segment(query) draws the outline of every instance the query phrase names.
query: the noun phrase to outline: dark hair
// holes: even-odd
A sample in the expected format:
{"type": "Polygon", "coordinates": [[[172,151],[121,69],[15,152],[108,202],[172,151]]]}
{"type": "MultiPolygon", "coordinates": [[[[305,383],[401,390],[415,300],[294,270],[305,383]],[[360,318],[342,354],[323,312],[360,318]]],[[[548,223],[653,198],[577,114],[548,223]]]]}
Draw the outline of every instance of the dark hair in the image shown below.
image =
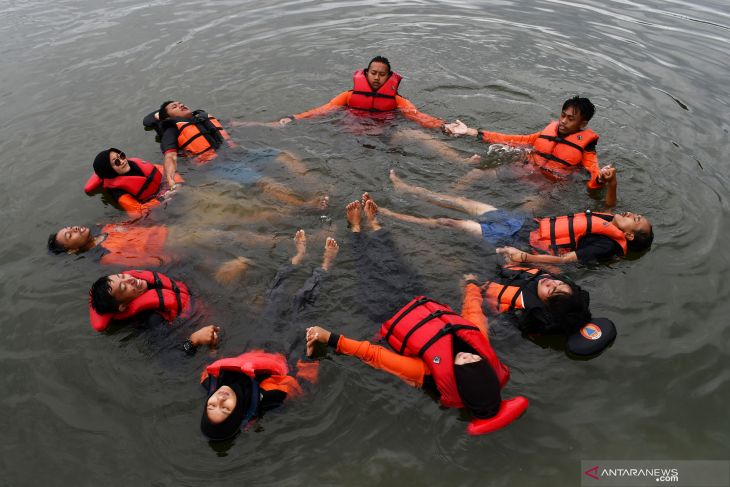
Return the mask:
{"type": "Polygon", "coordinates": [[[91,306],[100,314],[104,314],[117,312],[119,309],[119,302],[111,295],[111,282],[107,276],[103,276],[94,282],[90,290],[91,306]]]}
{"type": "Polygon", "coordinates": [[[590,321],[591,317],[591,313],[589,308],[590,300],[589,292],[583,290],[571,280],[564,276],[559,279],[571,288],[571,294],[555,294],[549,297],[545,302],[546,318],[551,326],[561,328],[566,334],[570,334],[576,331],[590,321]]]}
{"type": "Polygon", "coordinates": [[[58,242],[57,237],[57,232],[50,234],[47,242],[48,250],[53,253],[56,254],[67,252],[66,248],[58,242]]]}
{"type": "Polygon", "coordinates": [[[390,63],[388,59],[382,56],[377,56],[370,60],[370,61],[366,70],[369,70],[370,67],[373,62],[383,63],[383,64],[387,65],[389,74],[392,71],[390,63]]]}
{"type": "Polygon", "coordinates": [[[588,98],[582,98],[577,95],[565,101],[562,107],[562,109],[564,112],[567,108],[572,107],[577,110],[580,114],[582,119],[587,122],[592,118],[595,112],[595,107],[592,103],[588,98]]]}
{"type": "Polygon", "coordinates": [[[653,242],[654,235],[653,232],[653,228],[650,223],[649,233],[638,229],[634,234],[634,238],[631,240],[627,240],[627,249],[636,252],[640,252],[644,251],[649,250],[653,242]]]}
{"type": "Polygon", "coordinates": [[[158,117],[160,121],[164,120],[168,118],[169,118],[169,114],[167,112],[166,107],[170,104],[174,102],[174,100],[169,100],[164,102],[163,102],[160,107],[158,113],[158,117]]]}

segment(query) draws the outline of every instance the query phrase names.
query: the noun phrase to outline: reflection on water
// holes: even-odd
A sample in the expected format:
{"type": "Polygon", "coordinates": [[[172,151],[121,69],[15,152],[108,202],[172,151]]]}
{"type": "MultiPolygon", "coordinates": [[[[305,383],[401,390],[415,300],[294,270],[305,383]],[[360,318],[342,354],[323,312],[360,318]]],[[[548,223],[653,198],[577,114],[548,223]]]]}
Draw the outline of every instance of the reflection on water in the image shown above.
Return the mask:
{"type": "MultiPolygon", "coordinates": [[[[721,243],[726,239],[728,175],[723,164],[729,126],[725,62],[730,14],[721,2],[510,2],[420,1],[373,4],[364,2],[136,2],[33,2],[0,5],[3,54],[0,64],[2,204],[0,360],[4,374],[2,465],[9,485],[68,484],[217,484],[299,485],[310,478],[323,485],[533,485],[537,475],[549,486],[574,482],[582,458],[727,458],[727,364],[728,258],[721,243]],[[296,330],[315,322],[357,338],[371,339],[377,330],[357,304],[381,298],[383,290],[362,291],[343,206],[368,190],[383,207],[424,216],[461,216],[395,192],[387,176],[392,167],[411,183],[446,192],[473,167],[443,160],[419,144],[394,135],[419,127],[399,117],[381,127],[340,112],[282,128],[249,126],[230,130],[240,148],[207,168],[179,163],[189,188],[149,217],[174,227],[182,242],[181,261],[162,270],[189,283],[203,307],[198,320],[222,324],[226,333],[218,355],[177,356],[170,343],[131,329],[96,335],[88,324],[86,292],[91,282],[105,271],[87,257],[57,257],[44,254],[46,235],[62,225],[105,223],[123,218],[116,208],[81,192],[95,153],[111,145],[158,164],[162,160],[152,134],[142,131],[141,118],[165,99],[181,99],[222,119],[270,121],[320,105],[351,86],[351,74],[376,54],[386,55],[405,78],[400,90],[425,113],[511,134],[540,131],[569,95],[588,95],[599,109],[589,126],[600,134],[599,159],[619,168],[619,209],[644,211],[655,224],[655,248],[643,257],[571,272],[591,294],[594,315],[611,317],[620,329],[617,341],[603,356],[590,361],[570,361],[562,352],[526,341],[508,321],[492,318],[493,346],[513,371],[506,395],[525,394],[532,402],[526,415],[507,429],[484,438],[466,437],[466,417],[441,409],[425,395],[350,358],[333,356],[322,362],[320,381],[302,398],[269,415],[224,452],[211,449],[196,429],[204,393],[195,380],[205,362],[259,345],[287,351],[296,330]],[[277,269],[293,255],[292,235],[301,227],[311,236],[307,258],[291,284],[295,290],[318,264],[326,236],[336,237],[342,249],[315,312],[279,331],[262,326],[263,295],[277,269]],[[303,199],[329,194],[327,210],[283,204],[260,184],[261,177],[289,186],[303,199]],[[215,282],[211,268],[238,255],[252,260],[244,279],[225,287],[215,282]],[[274,157],[283,150],[300,157],[306,175],[296,174],[274,157]],[[228,238],[229,234],[264,236],[252,243],[228,238]]],[[[384,220],[401,252],[435,298],[459,306],[459,279],[465,271],[487,277],[497,266],[492,251],[462,235],[384,220]]],[[[497,183],[484,178],[459,191],[465,196],[511,209],[540,195],[546,213],[601,207],[578,183],[551,185],[500,177],[497,183]]],[[[522,156],[464,139],[447,141],[464,154],[481,153],[484,168],[515,166],[522,156]]]]}

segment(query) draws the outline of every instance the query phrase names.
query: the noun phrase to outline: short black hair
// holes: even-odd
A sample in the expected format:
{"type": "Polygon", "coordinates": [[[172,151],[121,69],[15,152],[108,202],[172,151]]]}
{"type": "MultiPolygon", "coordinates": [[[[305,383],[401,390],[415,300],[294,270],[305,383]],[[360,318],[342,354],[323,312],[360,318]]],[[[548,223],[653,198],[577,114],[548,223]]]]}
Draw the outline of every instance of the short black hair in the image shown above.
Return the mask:
{"type": "Polygon", "coordinates": [[[160,107],[158,113],[158,117],[160,121],[167,119],[169,116],[166,109],[168,105],[174,102],[174,100],[170,100],[163,102],[160,107]]]}
{"type": "Polygon", "coordinates": [[[58,242],[57,237],[57,232],[50,234],[47,242],[48,250],[53,253],[56,254],[67,252],[66,248],[58,242]]]}
{"type": "Polygon", "coordinates": [[[654,235],[653,232],[653,228],[650,223],[649,233],[641,230],[635,232],[633,240],[627,240],[627,249],[634,252],[641,252],[649,250],[653,242],[654,235]]]}
{"type": "Polygon", "coordinates": [[[565,101],[562,107],[562,111],[565,111],[567,108],[572,107],[577,110],[580,114],[582,119],[587,122],[592,118],[595,112],[595,107],[592,103],[588,98],[582,98],[577,95],[565,101]]]}
{"type": "Polygon", "coordinates": [[[370,61],[367,68],[368,71],[370,67],[373,62],[383,63],[383,64],[387,65],[389,74],[392,71],[390,63],[388,59],[382,56],[377,56],[370,60],[370,61]]]}
{"type": "Polygon", "coordinates": [[[111,282],[108,276],[103,276],[94,282],[90,290],[91,304],[92,308],[100,314],[104,314],[113,313],[119,311],[119,302],[111,295],[111,282]]]}
{"type": "Polygon", "coordinates": [[[559,280],[567,284],[571,289],[571,294],[555,294],[549,297],[544,305],[547,312],[547,317],[551,324],[563,330],[566,335],[572,334],[591,320],[591,313],[589,308],[590,300],[589,293],[581,288],[571,280],[566,277],[561,276],[559,280]]]}

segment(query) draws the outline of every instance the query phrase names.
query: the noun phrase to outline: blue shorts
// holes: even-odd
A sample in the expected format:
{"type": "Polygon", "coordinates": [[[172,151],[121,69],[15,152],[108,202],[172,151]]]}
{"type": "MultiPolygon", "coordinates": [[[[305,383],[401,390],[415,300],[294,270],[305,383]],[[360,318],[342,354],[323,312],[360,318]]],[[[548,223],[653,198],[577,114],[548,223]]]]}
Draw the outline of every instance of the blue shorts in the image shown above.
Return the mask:
{"type": "Polygon", "coordinates": [[[262,148],[264,149],[247,150],[244,156],[239,160],[230,159],[223,161],[216,161],[213,167],[206,171],[207,177],[222,180],[233,181],[245,185],[252,185],[258,182],[264,176],[255,168],[261,166],[265,166],[279,155],[281,151],[271,148],[262,148]]]}
{"type": "Polygon", "coordinates": [[[483,240],[496,246],[507,245],[512,245],[518,232],[523,228],[527,216],[521,213],[498,209],[493,211],[487,212],[479,216],[476,220],[481,226],[483,240]]]}

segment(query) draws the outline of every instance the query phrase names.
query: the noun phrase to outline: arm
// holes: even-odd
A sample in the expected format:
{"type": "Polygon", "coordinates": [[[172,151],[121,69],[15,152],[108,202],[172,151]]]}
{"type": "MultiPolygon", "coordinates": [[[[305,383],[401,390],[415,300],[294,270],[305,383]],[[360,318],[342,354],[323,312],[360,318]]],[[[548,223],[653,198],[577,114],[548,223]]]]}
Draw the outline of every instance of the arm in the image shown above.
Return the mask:
{"type": "Polygon", "coordinates": [[[507,246],[508,247],[502,247],[497,249],[497,253],[501,255],[505,258],[507,264],[518,263],[532,263],[555,264],[562,264],[576,262],[578,261],[578,257],[575,251],[570,252],[559,256],[539,254],[531,254],[520,250],[516,248],[507,246]]]}
{"type": "Polygon", "coordinates": [[[143,126],[148,130],[157,129],[159,123],[158,112],[156,111],[146,115],[143,119],[143,126]]]}
{"type": "Polygon", "coordinates": [[[611,166],[606,166],[601,169],[601,176],[605,183],[607,187],[607,191],[605,199],[605,204],[607,208],[615,207],[617,200],[617,188],[616,169],[611,166]]]}
{"type": "Polygon", "coordinates": [[[178,186],[175,181],[175,177],[177,166],[177,158],[178,158],[176,149],[168,149],[164,154],[163,166],[164,170],[164,176],[170,189],[173,190],[178,186]]]}
{"type": "Polygon", "coordinates": [[[410,385],[417,387],[421,387],[428,368],[420,358],[403,356],[379,346],[370,343],[366,341],[356,341],[330,332],[320,327],[312,327],[307,329],[307,345],[308,355],[310,355],[315,342],[326,343],[331,347],[335,348],[338,353],[357,357],[364,362],[374,368],[382,370],[398,377],[410,385]]]}
{"type": "Polygon", "coordinates": [[[597,153],[593,150],[587,150],[583,152],[583,156],[581,162],[582,166],[590,173],[590,179],[586,184],[588,189],[592,190],[600,188],[605,183],[605,179],[602,176],[601,169],[598,164],[597,153]]]}
{"type": "Polygon", "coordinates": [[[297,120],[320,116],[340,107],[345,106],[349,103],[351,93],[349,90],[341,93],[324,105],[298,114],[292,115],[290,118],[297,120]]]}
{"type": "Polygon", "coordinates": [[[123,194],[117,200],[120,206],[128,213],[132,216],[140,216],[160,204],[160,201],[156,199],[152,199],[146,203],[141,203],[132,196],[128,194],[123,194]]]}
{"type": "Polygon", "coordinates": [[[437,129],[441,127],[444,123],[444,121],[440,119],[421,112],[407,99],[396,94],[396,101],[398,108],[405,117],[413,121],[426,128],[437,129]]]}
{"type": "Polygon", "coordinates": [[[186,339],[183,345],[183,350],[189,355],[193,355],[199,346],[207,345],[211,348],[215,348],[217,346],[219,337],[220,327],[213,325],[208,325],[197,330],[186,339]]]}
{"type": "Polygon", "coordinates": [[[457,136],[462,135],[466,135],[476,137],[489,144],[499,143],[517,146],[532,146],[540,134],[540,132],[527,135],[516,135],[504,134],[496,132],[490,132],[483,130],[469,127],[458,119],[454,122],[444,126],[444,131],[448,134],[457,136]]]}
{"type": "MultiPolygon", "coordinates": [[[[479,327],[485,337],[488,337],[488,322],[486,317],[482,310],[483,297],[479,286],[472,282],[467,282],[464,288],[464,294],[462,308],[462,317],[479,327]]],[[[477,277],[474,275],[466,275],[465,278],[468,281],[477,277]]]]}

